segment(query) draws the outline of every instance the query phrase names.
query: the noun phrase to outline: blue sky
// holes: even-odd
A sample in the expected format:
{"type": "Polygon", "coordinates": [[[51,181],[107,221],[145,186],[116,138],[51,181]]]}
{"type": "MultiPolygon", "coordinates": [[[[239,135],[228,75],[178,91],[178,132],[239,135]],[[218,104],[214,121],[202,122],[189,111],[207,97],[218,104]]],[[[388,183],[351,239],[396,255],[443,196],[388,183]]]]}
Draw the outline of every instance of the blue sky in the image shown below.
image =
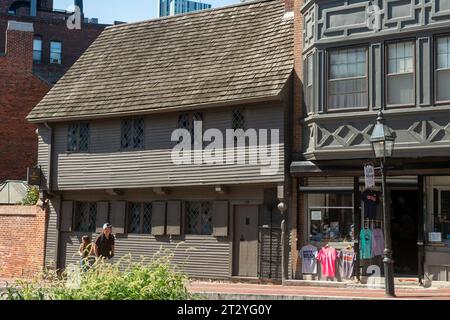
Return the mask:
{"type": "MultiPolygon", "coordinates": [[[[157,10],[158,0],[84,0],[84,5],[85,17],[98,18],[100,23],[111,23],[116,20],[119,21],[132,22],[155,18],[157,17],[157,10]]],[[[240,3],[239,0],[203,0],[203,2],[212,4],[214,8],[238,3],[240,3]]],[[[57,9],[67,9],[75,2],[72,0],[54,0],[54,7],[57,9]]]]}

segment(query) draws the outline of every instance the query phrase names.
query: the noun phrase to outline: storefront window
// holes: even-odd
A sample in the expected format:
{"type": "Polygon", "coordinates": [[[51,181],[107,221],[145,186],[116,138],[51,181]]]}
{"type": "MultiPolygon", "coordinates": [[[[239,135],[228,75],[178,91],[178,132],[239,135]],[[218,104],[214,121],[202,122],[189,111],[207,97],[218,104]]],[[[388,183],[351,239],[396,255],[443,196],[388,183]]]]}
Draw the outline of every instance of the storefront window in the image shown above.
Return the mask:
{"type": "Polygon", "coordinates": [[[450,241],[450,190],[446,190],[434,189],[434,209],[433,222],[434,232],[440,232],[442,235],[442,241],[450,241]]]}
{"type": "Polygon", "coordinates": [[[354,242],[354,218],[353,197],[352,193],[342,193],[331,192],[329,193],[314,193],[308,194],[308,207],[310,230],[310,241],[319,245],[321,244],[337,242],[354,242]]]}

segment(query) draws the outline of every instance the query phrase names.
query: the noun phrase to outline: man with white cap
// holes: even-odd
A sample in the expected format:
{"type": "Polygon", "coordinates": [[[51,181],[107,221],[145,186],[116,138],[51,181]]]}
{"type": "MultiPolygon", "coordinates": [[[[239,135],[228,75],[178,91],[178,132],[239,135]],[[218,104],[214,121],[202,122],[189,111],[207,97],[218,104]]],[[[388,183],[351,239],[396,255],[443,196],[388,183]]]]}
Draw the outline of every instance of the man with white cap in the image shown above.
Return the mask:
{"type": "Polygon", "coordinates": [[[93,248],[95,256],[99,258],[112,259],[114,256],[115,242],[115,238],[112,233],[112,225],[106,222],[103,226],[102,234],[98,236],[94,243],[93,248]]]}

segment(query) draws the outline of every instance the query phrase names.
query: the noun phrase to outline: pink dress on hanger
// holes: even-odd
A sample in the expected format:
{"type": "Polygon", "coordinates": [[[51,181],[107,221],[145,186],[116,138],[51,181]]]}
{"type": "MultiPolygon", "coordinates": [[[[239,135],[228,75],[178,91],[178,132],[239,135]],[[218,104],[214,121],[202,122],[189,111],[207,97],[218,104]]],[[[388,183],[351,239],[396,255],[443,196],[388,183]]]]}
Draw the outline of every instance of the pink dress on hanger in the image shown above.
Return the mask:
{"type": "Polygon", "coordinates": [[[335,276],[337,253],[336,249],[335,249],[331,247],[325,247],[320,250],[318,254],[317,259],[321,264],[321,268],[323,277],[329,277],[334,278],[335,276]]]}

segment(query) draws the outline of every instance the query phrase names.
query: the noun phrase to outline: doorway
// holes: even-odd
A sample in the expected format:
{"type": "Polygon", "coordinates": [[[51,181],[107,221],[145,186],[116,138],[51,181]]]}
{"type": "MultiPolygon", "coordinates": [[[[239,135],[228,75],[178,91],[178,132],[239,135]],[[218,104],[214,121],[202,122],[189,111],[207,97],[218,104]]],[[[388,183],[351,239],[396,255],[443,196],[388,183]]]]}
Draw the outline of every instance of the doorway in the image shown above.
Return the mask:
{"type": "Polygon", "coordinates": [[[234,239],[233,262],[233,275],[239,277],[257,278],[258,267],[258,214],[259,210],[257,205],[235,205],[235,218],[234,239]]]}
{"type": "Polygon", "coordinates": [[[394,265],[394,273],[398,276],[417,276],[418,272],[418,250],[417,245],[418,223],[418,195],[417,190],[391,190],[391,234],[394,265]]]}

